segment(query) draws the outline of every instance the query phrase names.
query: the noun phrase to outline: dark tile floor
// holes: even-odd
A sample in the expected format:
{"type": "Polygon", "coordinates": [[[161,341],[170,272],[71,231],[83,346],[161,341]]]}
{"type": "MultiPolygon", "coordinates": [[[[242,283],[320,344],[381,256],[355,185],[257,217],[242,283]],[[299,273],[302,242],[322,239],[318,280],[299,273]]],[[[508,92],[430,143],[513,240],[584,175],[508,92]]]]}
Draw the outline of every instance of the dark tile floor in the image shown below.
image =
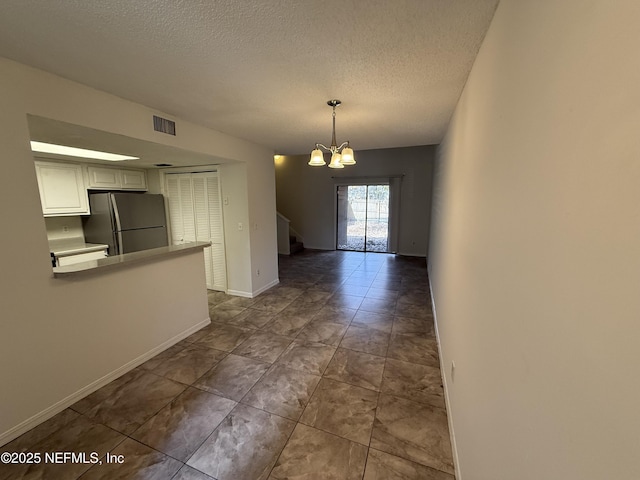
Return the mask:
{"type": "Polygon", "coordinates": [[[29,452],[86,452],[88,462],[97,457],[103,464],[70,463],[0,466],[0,479],[34,478],[43,479],[164,479],[271,480],[282,479],[453,480],[453,464],[424,259],[351,252],[308,252],[280,259],[280,284],[254,299],[233,297],[217,292],[209,292],[211,324],[6,445],[0,451],[29,452]],[[123,458],[125,463],[107,462],[106,454],[123,458]]]}

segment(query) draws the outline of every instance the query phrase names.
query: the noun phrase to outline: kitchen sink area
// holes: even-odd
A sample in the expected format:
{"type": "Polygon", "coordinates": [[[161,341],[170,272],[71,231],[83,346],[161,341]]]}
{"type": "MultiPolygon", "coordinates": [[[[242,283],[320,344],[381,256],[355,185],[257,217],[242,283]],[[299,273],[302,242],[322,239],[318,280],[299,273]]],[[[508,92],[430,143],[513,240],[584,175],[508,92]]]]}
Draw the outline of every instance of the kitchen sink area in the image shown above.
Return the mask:
{"type": "Polygon", "coordinates": [[[87,242],[84,235],[81,216],[57,216],[55,217],[45,217],[45,222],[51,263],[53,268],[75,264],[86,261],[92,261],[108,257],[108,245],[105,243],[99,243],[87,242]]]}

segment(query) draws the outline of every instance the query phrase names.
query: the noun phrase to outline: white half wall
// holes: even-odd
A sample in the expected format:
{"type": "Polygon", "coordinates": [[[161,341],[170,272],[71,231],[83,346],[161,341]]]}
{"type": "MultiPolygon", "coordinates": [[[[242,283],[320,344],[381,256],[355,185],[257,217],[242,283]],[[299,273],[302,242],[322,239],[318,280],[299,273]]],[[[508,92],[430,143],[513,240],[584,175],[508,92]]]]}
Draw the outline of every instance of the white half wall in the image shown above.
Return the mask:
{"type": "Polygon", "coordinates": [[[240,252],[227,259],[237,284],[251,293],[265,283],[277,283],[277,248],[275,236],[275,196],[272,191],[274,172],[272,153],[267,149],[178,119],[179,136],[169,138],[152,130],[151,115],[164,113],[5,59],[0,59],[0,165],[0,216],[3,226],[0,244],[3,259],[0,280],[1,319],[0,324],[0,439],[10,440],[7,434],[82,389],[208,319],[208,311],[202,253],[185,255],[158,262],[146,263],[95,276],[83,275],[67,279],[53,278],[47,243],[47,230],[41,209],[33,159],[29,144],[28,114],[44,117],[228,159],[241,168],[231,176],[240,208],[225,213],[225,221],[234,222],[234,215],[243,220],[265,217],[256,231],[235,232],[234,245],[240,252]],[[266,278],[254,283],[252,261],[259,265],[266,278]],[[258,187],[261,178],[266,186],[258,187]],[[255,188],[249,196],[248,187],[255,188]]]}
{"type": "Polygon", "coordinates": [[[305,247],[332,251],[336,245],[336,182],[347,177],[371,178],[403,175],[401,188],[398,253],[405,255],[427,256],[431,203],[431,179],[436,146],[419,146],[376,150],[355,151],[357,164],[340,170],[331,169],[327,167],[311,167],[307,165],[310,155],[282,156],[276,162],[276,194],[278,211],[291,220],[291,227],[303,237],[305,247]]]}
{"type": "Polygon", "coordinates": [[[451,421],[456,437],[458,480],[591,480],[640,478],[640,367],[640,55],[640,3],[635,0],[576,0],[529,2],[502,0],[496,12],[441,147],[435,172],[429,264],[451,421]],[[455,380],[451,376],[451,361],[456,363],[455,380]]]}

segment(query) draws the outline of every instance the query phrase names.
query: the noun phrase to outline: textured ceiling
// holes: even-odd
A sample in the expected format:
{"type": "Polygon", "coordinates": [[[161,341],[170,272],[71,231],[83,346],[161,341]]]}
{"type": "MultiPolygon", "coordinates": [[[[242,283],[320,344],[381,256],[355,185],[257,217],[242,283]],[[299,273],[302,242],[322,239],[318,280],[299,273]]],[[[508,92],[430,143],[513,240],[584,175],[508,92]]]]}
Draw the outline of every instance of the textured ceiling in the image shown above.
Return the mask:
{"type": "Polygon", "coordinates": [[[275,153],[289,154],[308,153],[316,142],[331,143],[331,110],[326,100],[338,97],[344,104],[337,109],[336,131],[338,143],[349,139],[355,150],[431,144],[439,144],[499,0],[108,0],[0,0],[0,55],[56,74],[179,117],[272,148],[275,153]]]}

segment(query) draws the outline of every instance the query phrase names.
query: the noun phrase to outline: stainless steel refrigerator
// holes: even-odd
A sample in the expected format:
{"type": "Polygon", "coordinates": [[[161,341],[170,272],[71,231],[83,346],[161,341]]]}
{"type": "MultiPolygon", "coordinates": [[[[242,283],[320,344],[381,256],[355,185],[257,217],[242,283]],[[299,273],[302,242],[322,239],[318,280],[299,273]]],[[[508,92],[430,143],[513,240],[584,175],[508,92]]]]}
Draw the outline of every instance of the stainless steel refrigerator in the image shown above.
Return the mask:
{"type": "Polygon", "coordinates": [[[106,192],[102,193],[90,193],[89,198],[91,215],[83,220],[85,242],[109,245],[109,255],[116,255],[160,247],[168,245],[164,199],[162,194],[121,193],[106,192]]]}

